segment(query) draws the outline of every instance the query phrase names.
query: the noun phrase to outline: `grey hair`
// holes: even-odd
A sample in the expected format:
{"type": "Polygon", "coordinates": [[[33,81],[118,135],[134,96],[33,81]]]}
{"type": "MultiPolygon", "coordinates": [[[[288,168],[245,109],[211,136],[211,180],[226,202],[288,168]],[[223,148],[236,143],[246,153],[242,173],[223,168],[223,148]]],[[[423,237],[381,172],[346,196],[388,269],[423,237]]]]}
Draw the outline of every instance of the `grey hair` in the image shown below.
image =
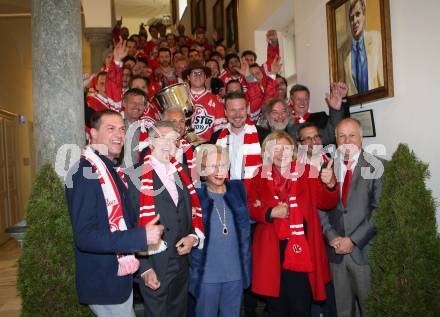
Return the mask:
{"type": "Polygon", "coordinates": [[[173,106],[167,109],[160,115],[162,120],[167,121],[168,121],[168,113],[180,113],[184,115],[185,118],[185,114],[184,112],[181,108],[176,106],[173,106]]]}
{"type": "Polygon", "coordinates": [[[160,136],[160,134],[158,130],[160,128],[170,128],[177,132],[176,130],[173,122],[165,120],[161,121],[158,121],[148,128],[148,134],[149,138],[154,138],[160,136]]]}

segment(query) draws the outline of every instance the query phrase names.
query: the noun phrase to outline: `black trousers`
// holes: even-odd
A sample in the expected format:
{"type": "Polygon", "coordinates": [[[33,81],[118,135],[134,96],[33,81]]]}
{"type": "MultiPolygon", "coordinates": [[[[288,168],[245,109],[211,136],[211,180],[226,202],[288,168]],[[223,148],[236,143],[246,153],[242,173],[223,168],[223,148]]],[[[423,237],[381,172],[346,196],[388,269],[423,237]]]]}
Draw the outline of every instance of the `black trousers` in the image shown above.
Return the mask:
{"type": "Polygon", "coordinates": [[[188,293],[188,260],[184,257],[170,257],[168,263],[166,275],[164,279],[160,280],[161,285],[159,289],[153,290],[144,285],[140,285],[140,289],[144,302],[144,307],[145,317],[162,317],[185,316],[187,315],[188,293]]]}
{"type": "Polygon", "coordinates": [[[287,240],[280,241],[280,264],[281,268],[280,283],[280,297],[267,297],[267,301],[268,317],[310,317],[311,313],[312,295],[311,289],[307,273],[303,272],[298,272],[286,270],[281,267],[284,260],[284,252],[287,244],[287,240]]]}

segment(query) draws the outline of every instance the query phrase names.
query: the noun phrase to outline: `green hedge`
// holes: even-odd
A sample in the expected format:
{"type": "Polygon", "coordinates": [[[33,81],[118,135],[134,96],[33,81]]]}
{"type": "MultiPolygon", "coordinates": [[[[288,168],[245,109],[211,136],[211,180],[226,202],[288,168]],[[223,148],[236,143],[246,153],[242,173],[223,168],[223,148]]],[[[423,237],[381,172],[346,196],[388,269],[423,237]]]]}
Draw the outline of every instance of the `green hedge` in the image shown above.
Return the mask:
{"type": "Polygon", "coordinates": [[[75,279],[74,243],[65,195],[64,188],[58,176],[50,165],[45,165],[40,170],[34,183],[30,200],[28,206],[26,217],[28,228],[25,234],[25,238],[19,263],[17,286],[22,299],[22,316],[67,316],[71,317],[82,316],[93,316],[88,307],[80,305],[76,296],[75,279]]]}
{"type": "Polygon", "coordinates": [[[428,166],[417,159],[414,153],[406,145],[400,144],[387,166],[384,177],[384,187],[379,206],[374,217],[377,232],[377,236],[369,257],[372,270],[372,291],[368,301],[370,316],[427,317],[440,317],[440,241],[436,226],[435,209],[436,205],[431,192],[426,186],[426,181],[429,176],[428,166]]]}

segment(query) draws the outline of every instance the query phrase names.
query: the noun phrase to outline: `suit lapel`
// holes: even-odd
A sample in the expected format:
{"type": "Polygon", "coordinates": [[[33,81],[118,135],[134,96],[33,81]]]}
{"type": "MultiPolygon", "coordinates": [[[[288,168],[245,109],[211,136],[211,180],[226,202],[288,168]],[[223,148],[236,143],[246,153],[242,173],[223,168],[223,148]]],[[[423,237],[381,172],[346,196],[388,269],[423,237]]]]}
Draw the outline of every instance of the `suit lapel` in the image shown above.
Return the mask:
{"type": "Polygon", "coordinates": [[[365,167],[367,162],[365,161],[364,156],[364,152],[362,149],[361,152],[359,156],[358,161],[353,172],[352,180],[351,181],[348,195],[347,200],[347,205],[349,205],[349,202],[351,197],[356,190],[359,180],[360,180],[362,167],[365,167]]]}
{"type": "Polygon", "coordinates": [[[189,220],[191,220],[192,216],[192,212],[190,195],[188,190],[178,174],[177,172],[175,175],[176,182],[176,186],[178,191],[179,197],[179,203],[183,203],[188,214],[189,220]]]}

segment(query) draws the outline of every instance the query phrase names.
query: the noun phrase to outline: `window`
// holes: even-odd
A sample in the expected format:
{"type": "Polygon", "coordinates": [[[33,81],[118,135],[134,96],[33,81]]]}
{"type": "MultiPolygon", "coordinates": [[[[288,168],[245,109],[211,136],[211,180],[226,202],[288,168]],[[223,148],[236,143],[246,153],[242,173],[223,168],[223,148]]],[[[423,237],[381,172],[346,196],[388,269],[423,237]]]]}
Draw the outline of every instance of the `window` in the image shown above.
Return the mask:
{"type": "Polygon", "coordinates": [[[179,0],[178,3],[179,15],[178,20],[181,20],[187,6],[187,0],[179,0]]]}

